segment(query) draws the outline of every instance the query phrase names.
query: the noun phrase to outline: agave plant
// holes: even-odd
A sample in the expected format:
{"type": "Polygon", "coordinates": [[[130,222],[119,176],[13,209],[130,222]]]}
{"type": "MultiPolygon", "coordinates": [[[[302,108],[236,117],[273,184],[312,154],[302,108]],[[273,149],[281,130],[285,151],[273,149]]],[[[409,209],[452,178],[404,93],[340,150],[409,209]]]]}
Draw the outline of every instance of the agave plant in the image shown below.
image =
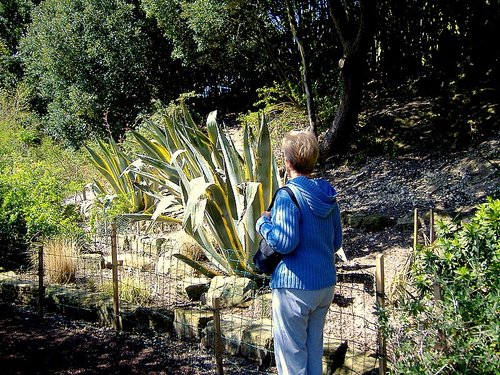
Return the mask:
{"type": "Polygon", "coordinates": [[[99,142],[100,152],[88,149],[95,165],[108,181],[116,194],[125,194],[132,197],[131,205],[133,214],[126,215],[136,220],[169,221],[181,223],[185,231],[195,239],[216,269],[180,254],[176,256],[209,277],[218,273],[237,274],[253,272],[252,259],[260,238],[253,226],[262,211],[266,209],[275,191],[280,185],[278,170],[272,150],[268,125],[263,116],[257,136],[248,126],[244,128],[243,153],[238,152],[232,139],[225,134],[223,129],[216,121],[216,112],[212,112],[207,118],[207,129],[204,133],[195,123],[184,105],[182,115],[171,118],[161,114],[152,117],[146,121],[142,132],[132,132],[140,150],[136,160],[122,152],[112,140],[108,145],[99,142]]]}
{"type": "MultiPolygon", "coordinates": [[[[198,128],[184,106],[184,115],[176,118],[161,116],[150,119],[145,126],[147,136],[137,132],[132,132],[143,152],[137,155],[139,159],[129,165],[129,170],[160,187],[158,191],[153,192],[144,185],[135,186],[156,197],[156,209],[151,215],[143,213],[129,216],[137,219],[164,220],[179,220],[187,233],[193,237],[204,250],[206,256],[218,270],[230,274],[253,273],[252,258],[260,238],[254,227],[255,222],[268,205],[274,192],[280,184],[278,169],[272,152],[269,131],[263,116],[257,136],[245,126],[243,152],[239,153],[232,139],[225,134],[222,127],[216,122],[216,111],[208,116],[206,133],[198,128]],[[138,169],[137,165],[146,165],[148,168],[138,169]]],[[[217,273],[199,262],[178,254],[179,258],[210,277],[217,273]]]]}
{"type": "MultiPolygon", "coordinates": [[[[142,190],[138,188],[138,186],[147,184],[151,185],[151,182],[144,180],[139,174],[133,173],[129,167],[133,160],[130,156],[121,151],[116,143],[111,138],[108,144],[99,141],[97,145],[97,150],[87,147],[92,163],[105,178],[116,196],[126,197],[129,201],[129,208],[130,212],[147,212],[153,210],[155,201],[153,196],[147,194],[142,190]]],[[[98,181],[93,182],[97,186],[97,191],[105,192],[106,190],[98,181]]],[[[142,166],[136,164],[136,169],[140,170],[142,166]]]]}

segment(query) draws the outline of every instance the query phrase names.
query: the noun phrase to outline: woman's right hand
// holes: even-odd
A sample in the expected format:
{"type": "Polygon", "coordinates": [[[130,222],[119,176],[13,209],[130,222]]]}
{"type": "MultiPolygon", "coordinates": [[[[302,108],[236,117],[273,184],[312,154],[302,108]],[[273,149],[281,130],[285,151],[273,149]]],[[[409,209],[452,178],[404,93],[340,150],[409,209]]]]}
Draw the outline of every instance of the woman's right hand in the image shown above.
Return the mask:
{"type": "Polygon", "coordinates": [[[271,212],[269,211],[264,211],[261,213],[261,217],[265,217],[264,216],[268,218],[272,217],[271,216],[271,212]]]}

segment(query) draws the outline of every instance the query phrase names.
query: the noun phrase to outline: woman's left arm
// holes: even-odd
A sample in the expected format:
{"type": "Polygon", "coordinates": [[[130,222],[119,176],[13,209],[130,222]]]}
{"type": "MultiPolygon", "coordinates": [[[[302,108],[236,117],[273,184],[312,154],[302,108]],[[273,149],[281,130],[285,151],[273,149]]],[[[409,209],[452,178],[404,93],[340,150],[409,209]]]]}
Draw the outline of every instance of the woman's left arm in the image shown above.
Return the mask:
{"type": "Polygon", "coordinates": [[[273,208],[271,212],[271,217],[261,216],[256,224],[256,228],[269,245],[276,251],[283,254],[287,254],[293,251],[297,246],[300,240],[299,229],[299,225],[300,213],[298,208],[293,202],[286,192],[280,192],[276,198],[273,208]]]}

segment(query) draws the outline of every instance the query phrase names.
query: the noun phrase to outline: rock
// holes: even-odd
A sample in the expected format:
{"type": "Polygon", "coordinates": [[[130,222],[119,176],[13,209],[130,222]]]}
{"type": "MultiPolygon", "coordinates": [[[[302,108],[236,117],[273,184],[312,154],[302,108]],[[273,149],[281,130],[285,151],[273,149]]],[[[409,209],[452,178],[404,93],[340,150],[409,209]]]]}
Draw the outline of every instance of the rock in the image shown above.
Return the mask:
{"type": "Polygon", "coordinates": [[[16,278],[16,273],[13,271],[3,271],[5,272],[0,272],[0,280],[5,280],[12,279],[16,278]]]}
{"type": "MultiPolygon", "coordinates": [[[[256,322],[238,315],[226,315],[221,318],[220,329],[222,348],[223,352],[232,355],[236,355],[240,354],[244,357],[255,361],[259,363],[259,367],[264,370],[271,365],[272,359],[273,342],[272,331],[272,323],[270,319],[263,319],[256,322]]],[[[210,321],[202,332],[201,345],[204,347],[214,347],[214,322],[210,321]]]]}
{"type": "Polygon", "coordinates": [[[123,330],[148,334],[157,333],[166,333],[171,332],[173,328],[174,318],[173,312],[165,309],[160,309],[141,307],[136,308],[122,309],[121,311],[123,330]]]}
{"type": "Polygon", "coordinates": [[[216,276],[211,280],[210,287],[206,295],[206,305],[209,307],[213,307],[213,298],[220,298],[220,307],[228,307],[237,306],[246,301],[250,300],[253,296],[257,286],[256,282],[248,278],[233,276],[216,276]]]}
{"type": "Polygon", "coordinates": [[[274,359],[273,348],[272,321],[269,319],[263,319],[257,323],[258,322],[253,322],[243,331],[241,347],[241,354],[245,357],[257,361],[259,364],[259,370],[264,371],[271,365],[274,359]]]}
{"type": "MultiPolygon", "coordinates": [[[[150,256],[146,254],[128,253],[118,253],[117,258],[118,265],[127,268],[134,269],[138,269],[142,271],[150,271],[155,269],[155,264],[153,260],[150,256]]],[[[112,268],[112,259],[111,255],[105,257],[105,264],[106,268],[112,268]]]]}
{"type": "Polygon", "coordinates": [[[409,213],[397,219],[396,224],[396,226],[399,230],[404,231],[409,231],[413,230],[414,224],[414,217],[413,213],[409,213]]]}
{"type": "MultiPolygon", "coordinates": [[[[220,335],[221,335],[222,352],[232,355],[237,355],[240,351],[240,347],[244,329],[246,328],[244,321],[241,316],[234,316],[225,314],[221,319],[220,325],[221,329],[220,335]]],[[[200,344],[205,347],[214,347],[214,338],[215,330],[213,321],[210,321],[202,332],[200,344]]]]}
{"type": "Polygon", "coordinates": [[[380,231],[395,224],[394,220],[387,216],[379,214],[368,214],[360,212],[353,213],[349,212],[345,212],[343,215],[343,224],[353,228],[357,228],[362,229],[369,232],[373,232],[380,231]]]}
{"type": "Polygon", "coordinates": [[[85,271],[99,271],[105,267],[105,261],[104,257],[100,254],[94,253],[89,253],[87,254],[81,254],[78,258],[78,268],[85,271]]]}
{"type": "Polygon", "coordinates": [[[179,281],[178,286],[181,291],[187,294],[187,297],[192,301],[199,301],[203,293],[207,292],[209,288],[210,282],[207,278],[201,277],[200,278],[194,277],[190,277],[179,281]]]}
{"type": "Polygon", "coordinates": [[[196,339],[200,339],[202,331],[213,318],[213,313],[210,311],[195,309],[185,309],[179,308],[174,310],[174,329],[179,339],[185,339],[189,340],[196,339]]]}
{"type": "Polygon", "coordinates": [[[0,300],[13,303],[12,302],[21,304],[34,306],[37,305],[38,297],[38,285],[35,285],[33,282],[16,279],[17,278],[11,279],[6,277],[0,279],[0,300]]]}
{"type": "Polygon", "coordinates": [[[394,221],[392,218],[382,215],[377,214],[373,214],[367,216],[362,220],[361,227],[367,231],[372,232],[381,231],[390,226],[394,225],[394,221]]]}

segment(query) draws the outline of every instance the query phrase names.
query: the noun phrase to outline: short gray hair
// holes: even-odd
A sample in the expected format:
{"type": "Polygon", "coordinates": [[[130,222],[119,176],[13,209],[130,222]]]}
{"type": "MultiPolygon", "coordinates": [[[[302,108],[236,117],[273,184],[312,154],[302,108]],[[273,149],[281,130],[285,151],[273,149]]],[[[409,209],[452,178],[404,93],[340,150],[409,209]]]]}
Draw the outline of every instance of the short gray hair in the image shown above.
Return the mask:
{"type": "Polygon", "coordinates": [[[300,173],[311,173],[313,170],[319,156],[319,145],[316,136],[311,131],[289,131],[284,137],[282,143],[282,148],[285,159],[289,161],[294,170],[300,173]]]}

